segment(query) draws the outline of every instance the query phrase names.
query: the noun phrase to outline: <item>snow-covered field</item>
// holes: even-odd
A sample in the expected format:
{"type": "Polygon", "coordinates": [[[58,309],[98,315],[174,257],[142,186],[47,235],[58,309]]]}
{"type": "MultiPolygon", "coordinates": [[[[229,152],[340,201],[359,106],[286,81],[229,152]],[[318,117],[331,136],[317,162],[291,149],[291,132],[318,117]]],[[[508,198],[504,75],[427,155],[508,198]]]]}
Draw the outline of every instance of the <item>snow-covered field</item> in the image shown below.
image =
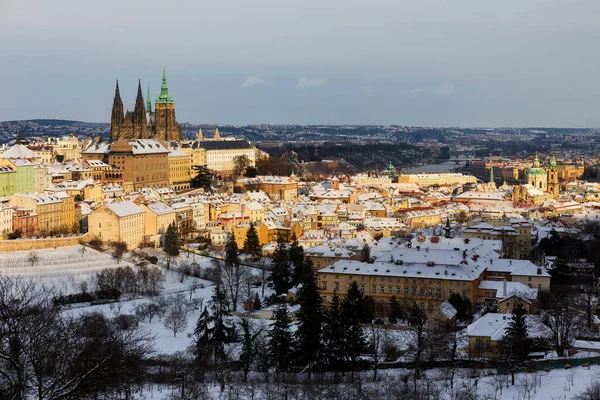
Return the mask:
{"type": "Polygon", "coordinates": [[[82,252],[82,246],[69,246],[52,249],[47,249],[32,251],[26,251],[4,252],[0,253],[0,274],[10,276],[21,276],[27,278],[37,279],[46,284],[65,294],[80,292],[82,282],[88,283],[98,272],[104,269],[110,269],[133,265],[123,260],[119,262],[109,255],[97,251],[87,247],[82,252]],[[30,255],[35,255],[38,260],[32,260],[30,255]]]}

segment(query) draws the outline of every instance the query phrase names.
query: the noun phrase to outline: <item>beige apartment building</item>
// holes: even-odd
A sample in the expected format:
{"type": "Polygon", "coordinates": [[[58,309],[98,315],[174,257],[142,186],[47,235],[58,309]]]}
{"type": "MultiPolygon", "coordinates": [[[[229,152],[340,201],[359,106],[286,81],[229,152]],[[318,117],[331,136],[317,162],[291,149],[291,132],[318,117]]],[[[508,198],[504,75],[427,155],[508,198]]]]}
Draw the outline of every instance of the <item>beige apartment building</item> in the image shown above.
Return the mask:
{"type": "Polygon", "coordinates": [[[145,227],[145,210],[131,201],[125,201],[123,202],[115,202],[102,206],[91,213],[88,217],[88,230],[91,235],[99,238],[105,241],[124,242],[129,249],[135,248],[144,241],[145,227]]]}
{"type": "Polygon", "coordinates": [[[30,194],[16,194],[10,198],[10,204],[14,206],[32,209],[38,216],[38,231],[45,234],[59,231],[63,226],[63,203],[61,199],[53,195],[38,193],[34,193],[30,194]]]}
{"type": "Polygon", "coordinates": [[[157,202],[151,202],[144,204],[140,204],[140,206],[145,212],[145,235],[150,236],[165,233],[170,224],[176,221],[176,211],[168,205],[164,203],[156,201],[157,202]]]}
{"type": "Polygon", "coordinates": [[[169,184],[170,188],[176,191],[190,188],[191,173],[192,165],[192,156],[184,152],[175,150],[171,150],[168,155],[169,177],[169,184]]]}

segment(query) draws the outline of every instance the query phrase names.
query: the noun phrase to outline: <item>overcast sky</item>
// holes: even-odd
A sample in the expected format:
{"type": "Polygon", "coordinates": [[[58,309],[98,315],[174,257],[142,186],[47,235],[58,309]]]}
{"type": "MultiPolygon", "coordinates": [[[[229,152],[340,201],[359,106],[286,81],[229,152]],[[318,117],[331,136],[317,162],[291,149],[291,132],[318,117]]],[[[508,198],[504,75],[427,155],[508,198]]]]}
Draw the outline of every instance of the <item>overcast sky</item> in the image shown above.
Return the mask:
{"type": "Polygon", "coordinates": [[[159,91],[162,69],[166,67],[170,92],[175,99],[179,122],[231,124],[263,123],[392,124],[431,126],[527,126],[600,127],[600,0],[221,0],[209,1],[187,0],[101,0],[0,0],[0,120],[43,118],[60,118],[109,123],[115,81],[118,77],[124,106],[134,108],[138,77],[142,82],[145,94],[148,83],[153,96],[159,91]]]}

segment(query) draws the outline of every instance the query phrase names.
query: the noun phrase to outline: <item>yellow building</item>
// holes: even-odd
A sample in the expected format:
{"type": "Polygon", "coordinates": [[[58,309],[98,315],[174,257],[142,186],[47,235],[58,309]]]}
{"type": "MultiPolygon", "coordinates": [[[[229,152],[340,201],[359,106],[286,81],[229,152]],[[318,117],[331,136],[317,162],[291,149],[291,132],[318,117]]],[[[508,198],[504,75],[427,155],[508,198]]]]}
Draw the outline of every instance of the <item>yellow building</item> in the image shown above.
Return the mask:
{"type": "Polygon", "coordinates": [[[192,156],[183,151],[171,150],[168,155],[169,175],[169,182],[170,188],[176,191],[190,188],[191,173],[192,167],[192,156]]]}
{"type": "Polygon", "coordinates": [[[34,164],[34,181],[35,179],[34,188],[35,192],[43,192],[52,185],[52,176],[47,167],[43,165],[39,164],[34,164]]]}
{"type": "Polygon", "coordinates": [[[249,217],[250,221],[256,223],[263,221],[264,217],[264,207],[260,203],[256,202],[250,202],[242,205],[241,209],[243,214],[249,217]]]}
{"type": "Polygon", "coordinates": [[[145,235],[149,236],[165,233],[170,224],[176,221],[176,211],[167,204],[158,201],[156,202],[151,202],[144,204],[140,204],[140,206],[145,212],[145,235]]]}
{"type": "Polygon", "coordinates": [[[63,204],[61,199],[53,195],[38,193],[31,194],[16,194],[10,198],[10,204],[15,206],[27,208],[34,210],[34,212],[38,214],[38,220],[39,232],[42,234],[49,234],[59,232],[63,226],[63,218],[62,214],[63,210],[63,204]]]}
{"type": "Polygon", "coordinates": [[[281,176],[258,176],[254,178],[243,178],[236,181],[235,187],[239,192],[256,191],[262,190],[269,196],[271,200],[276,201],[282,200],[287,201],[296,201],[298,194],[298,184],[294,176],[287,177],[281,176]]]}
{"type": "Polygon", "coordinates": [[[99,238],[106,242],[110,241],[117,242],[124,242],[129,249],[135,248],[144,241],[145,225],[145,211],[130,200],[123,202],[115,202],[102,206],[91,213],[88,217],[88,230],[91,235],[99,238]]]}
{"type": "Polygon", "coordinates": [[[197,142],[193,142],[191,143],[183,144],[178,150],[187,154],[191,155],[191,166],[190,177],[192,178],[197,175],[197,166],[206,166],[206,151],[204,148],[198,147],[197,142]]]}
{"type": "Polygon", "coordinates": [[[53,195],[61,200],[62,208],[62,225],[61,230],[68,232],[78,232],[78,224],[76,223],[75,216],[75,209],[74,198],[67,193],[63,192],[58,192],[53,195]]]}
{"type": "Polygon", "coordinates": [[[476,184],[478,179],[471,175],[465,175],[458,173],[432,173],[430,174],[412,174],[400,175],[398,178],[398,183],[415,183],[420,187],[453,185],[476,184]]]}
{"type": "MultiPolygon", "coordinates": [[[[250,223],[242,223],[237,225],[233,228],[233,232],[235,237],[236,243],[239,249],[243,248],[247,233],[250,227],[250,223]]],[[[255,226],[261,247],[269,242],[269,230],[267,226],[263,223],[259,223],[255,225],[255,226]]]]}

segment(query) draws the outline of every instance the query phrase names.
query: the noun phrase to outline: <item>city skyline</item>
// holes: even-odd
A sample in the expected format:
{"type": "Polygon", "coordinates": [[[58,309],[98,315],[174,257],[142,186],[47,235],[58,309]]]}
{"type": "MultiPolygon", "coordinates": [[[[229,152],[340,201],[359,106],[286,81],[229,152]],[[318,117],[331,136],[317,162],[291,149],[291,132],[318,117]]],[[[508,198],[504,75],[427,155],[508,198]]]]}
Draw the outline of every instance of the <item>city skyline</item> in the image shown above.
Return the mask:
{"type": "Polygon", "coordinates": [[[394,124],[424,126],[600,126],[596,97],[600,87],[594,75],[600,64],[600,54],[593,46],[600,33],[593,17],[600,11],[600,4],[591,1],[567,2],[528,1],[526,5],[512,0],[493,6],[470,0],[448,3],[432,0],[417,3],[380,1],[372,3],[346,2],[287,4],[271,1],[199,5],[188,1],[167,5],[155,1],[119,3],[112,1],[84,5],[72,0],[61,0],[50,5],[43,2],[2,2],[0,11],[0,46],[4,96],[0,101],[0,120],[51,118],[107,122],[116,78],[120,81],[125,106],[133,107],[138,78],[145,92],[149,83],[152,97],[158,93],[162,70],[166,67],[180,122],[215,124],[394,124]]]}

